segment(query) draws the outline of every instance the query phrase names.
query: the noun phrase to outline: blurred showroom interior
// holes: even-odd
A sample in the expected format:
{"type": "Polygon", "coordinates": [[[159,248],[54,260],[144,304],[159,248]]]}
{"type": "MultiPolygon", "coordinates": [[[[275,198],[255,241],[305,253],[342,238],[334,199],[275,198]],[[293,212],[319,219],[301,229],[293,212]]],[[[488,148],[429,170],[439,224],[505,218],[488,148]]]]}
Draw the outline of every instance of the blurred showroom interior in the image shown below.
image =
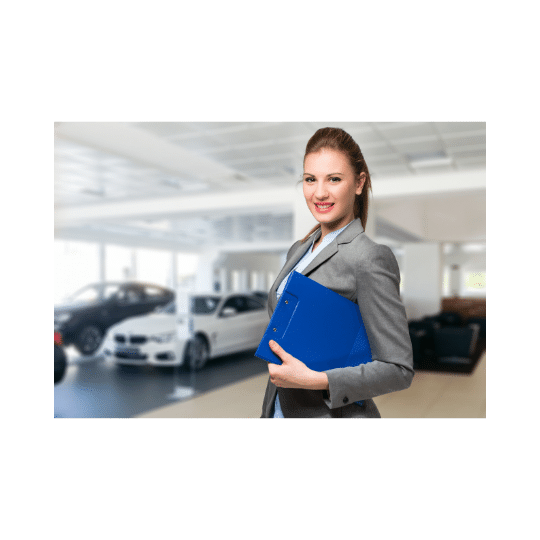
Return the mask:
{"type": "Polygon", "coordinates": [[[268,374],[266,363],[253,355],[268,320],[265,296],[282,266],[289,247],[316,223],[306,206],[300,185],[305,144],[317,129],[327,126],[344,128],[359,144],[371,173],[372,190],[366,234],[376,241],[392,248],[401,272],[400,293],[406,310],[415,359],[415,377],[409,389],[374,399],[383,417],[485,417],[486,215],[486,123],[480,122],[57,122],[54,127],[55,236],[54,251],[55,342],[65,361],[55,382],[55,417],[259,417],[268,374]],[[216,346],[223,325],[234,327],[237,342],[216,346]],[[99,315],[79,313],[76,309],[101,300],[99,315]],[[112,317],[106,325],[97,320],[106,312],[112,317]]]}

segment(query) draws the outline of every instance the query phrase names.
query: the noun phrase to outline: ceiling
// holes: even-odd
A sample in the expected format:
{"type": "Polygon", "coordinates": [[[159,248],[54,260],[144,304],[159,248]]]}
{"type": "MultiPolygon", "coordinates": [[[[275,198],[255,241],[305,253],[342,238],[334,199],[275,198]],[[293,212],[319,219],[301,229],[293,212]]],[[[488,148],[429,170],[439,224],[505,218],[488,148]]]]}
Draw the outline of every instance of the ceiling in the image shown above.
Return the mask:
{"type": "MultiPolygon", "coordinates": [[[[151,220],[143,216],[114,222],[105,220],[55,228],[57,237],[89,239],[135,245],[173,246],[178,238],[183,238],[178,247],[198,249],[202,246],[220,242],[290,242],[292,238],[292,211],[277,207],[264,210],[223,211],[218,214],[183,217],[181,201],[195,195],[206,196],[293,186],[301,177],[305,144],[316,129],[330,125],[343,128],[352,135],[359,144],[370,169],[373,186],[395,178],[411,182],[421,177],[475,170],[486,170],[486,125],[482,122],[274,122],[180,122],[74,123],[57,122],[55,128],[55,210],[103,208],[116,204],[151,201],[157,209],[151,220]],[[180,202],[177,215],[159,217],[159,201],[166,201],[176,197],[180,202]]],[[[441,226],[456,220],[455,208],[466,204],[468,214],[459,216],[462,221],[479,205],[481,214],[470,227],[472,240],[485,240],[485,191],[473,195],[453,193],[452,216],[444,197],[426,196],[419,209],[418,196],[409,211],[426,214],[426,204],[433,209],[431,230],[435,230],[437,218],[441,213],[441,226]],[[480,232],[478,222],[484,226],[480,232]]],[[[400,212],[381,211],[376,226],[399,241],[423,237],[407,225],[408,210],[405,201],[400,212]],[[402,222],[391,217],[404,215],[402,222]]],[[[394,201],[388,208],[401,204],[394,201]]]]}

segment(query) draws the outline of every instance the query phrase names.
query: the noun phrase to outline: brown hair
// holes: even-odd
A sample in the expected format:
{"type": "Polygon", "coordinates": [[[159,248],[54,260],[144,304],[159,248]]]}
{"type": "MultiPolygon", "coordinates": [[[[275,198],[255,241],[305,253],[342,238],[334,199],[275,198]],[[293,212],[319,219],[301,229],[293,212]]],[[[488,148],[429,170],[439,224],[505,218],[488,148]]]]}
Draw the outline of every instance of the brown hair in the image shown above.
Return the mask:
{"type": "MultiPolygon", "coordinates": [[[[307,143],[304,158],[304,162],[307,155],[328,148],[342,152],[347,156],[357,179],[364,172],[366,177],[361,194],[355,196],[354,211],[354,218],[360,218],[363,228],[365,229],[367,221],[369,198],[368,190],[372,190],[369,171],[359,146],[349,134],[340,128],[325,127],[317,130],[307,143]]],[[[317,224],[302,240],[304,243],[314,232],[320,228],[320,224],[317,224]]]]}

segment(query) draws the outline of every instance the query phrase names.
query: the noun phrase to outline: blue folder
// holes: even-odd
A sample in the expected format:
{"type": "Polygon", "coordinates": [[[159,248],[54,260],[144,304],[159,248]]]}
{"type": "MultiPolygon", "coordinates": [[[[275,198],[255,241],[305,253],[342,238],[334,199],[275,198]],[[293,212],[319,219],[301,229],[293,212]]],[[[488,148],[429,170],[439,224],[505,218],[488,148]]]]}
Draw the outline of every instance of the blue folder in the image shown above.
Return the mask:
{"type": "Polygon", "coordinates": [[[371,351],[366,331],[358,305],[300,273],[293,271],[288,279],[263,337],[255,354],[259,358],[280,365],[281,361],[270,348],[269,341],[274,340],[286,351],[306,364],[310,369],[320,372],[332,369],[359,365],[372,361],[371,351]]]}

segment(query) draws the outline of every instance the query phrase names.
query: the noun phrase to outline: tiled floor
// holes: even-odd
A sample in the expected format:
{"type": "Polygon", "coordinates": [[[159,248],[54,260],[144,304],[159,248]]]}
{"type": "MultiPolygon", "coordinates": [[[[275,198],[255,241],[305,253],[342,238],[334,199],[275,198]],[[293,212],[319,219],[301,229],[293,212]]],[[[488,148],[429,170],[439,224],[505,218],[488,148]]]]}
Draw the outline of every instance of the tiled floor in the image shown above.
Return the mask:
{"type": "MultiPolygon", "coordinates": [[[[375,401],[383,418],[486,418],[486,357],[485,352],[471,375],[463,374],[417,371],[412,384],[407,390],[378,397],[375,401]]],[[[137,416],[141,418],[260,418],[262,401],[268,377],[265,373],[244,380],[238,383],[215,390],[189,400],[160,408],[137,416]]]]}

